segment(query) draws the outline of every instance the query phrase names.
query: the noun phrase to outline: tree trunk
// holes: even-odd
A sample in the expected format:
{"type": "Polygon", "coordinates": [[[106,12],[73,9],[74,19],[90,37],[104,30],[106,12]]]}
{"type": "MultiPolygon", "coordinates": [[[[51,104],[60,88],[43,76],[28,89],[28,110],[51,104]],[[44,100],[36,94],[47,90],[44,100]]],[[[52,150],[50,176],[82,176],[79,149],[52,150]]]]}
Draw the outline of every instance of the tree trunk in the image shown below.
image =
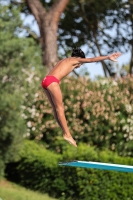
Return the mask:
{"type": "Polygon", "coordinates": [[[50,11],[46,11],[46,9],[45,9],[40,1],[41,0],[26,0],[26,2],[31,11],[35,18],[38,24],[40,32],[40,38],[42,49],[42,59],[43,63],[47,68],[49,72],[54,66],[58,60],[57,49],[57,36],[58,24],[61,14],[65,9],[69,1],[70,0],[56,0],[49,10],[50,11]]]}
{"type": "Polygon", "coordinates": [[[133,73],[133,13],[132,15],[133,11],[133,0],[129,0],[130,10],[130,18],[132,25],[131,23],[132,33],[131,46],[131,54],[130,67],[129,72],[131,76],[133,73]]]}
{"type": "MultiPolygon", "coordinates": [[[[105,62],[103,61],[101,61],[101,62],[103,69],[105,77],[107,77],[107,70],[110,76],[111,76],[110,70],[108,68],[105,62]]],[[[99,55],[102,56],[102,54],[97,40],[96,34],[95,34],[93,30],[94,41],[95,39],[95,44],[97,48],[99,55]]]]}
{"type": "MultiPolygon", "coordinates": [[[[98,20],[96,25],[95,23],[95,27],[96,28],[92,29],[92,33],[94,38],[94,42],[97,48],[99,55],[102,56],[102,54],[98,43],[97,38],[96,30],[98,30],[98,20]]],[[[107,72],[108,72],[110,76],[111,74],[109,69],[104,61],[101,61],[102,66],[104,73],[105,77],[107,77],[107,72]]],[[[84,15],[83,16],[84,19],[89,26],[90,24],[88,18],[86,16],[85,12],[86,12],[82,3],[81,4],[81,8],[84,15]]]]}
{"type": "Polygon", "coordinates": [[[58,27],[57,27],[58,25],[52,21],[51,17],[47,16],[46,15],[44,22],[43,20],[42,29],[43,29],[41,34],[42,42],[42,56],[43,64],[49,69],[47,70],[51,70],[58,60],[57,49],[57,31],[58,27]]]}

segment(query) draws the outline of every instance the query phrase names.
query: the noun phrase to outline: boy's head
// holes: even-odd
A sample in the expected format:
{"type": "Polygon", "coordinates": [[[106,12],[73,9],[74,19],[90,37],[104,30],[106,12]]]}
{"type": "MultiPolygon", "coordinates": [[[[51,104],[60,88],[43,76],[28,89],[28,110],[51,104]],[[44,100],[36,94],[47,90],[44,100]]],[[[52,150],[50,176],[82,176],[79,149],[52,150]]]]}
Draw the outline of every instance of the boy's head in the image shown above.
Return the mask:
{"type": "Polygon", "coordinates": [[[71,56],[74,57],[78,57],[85,58],[85,54],[84,53],[80,48],[76,47],[74,48],[73,49],[71,56]]]}

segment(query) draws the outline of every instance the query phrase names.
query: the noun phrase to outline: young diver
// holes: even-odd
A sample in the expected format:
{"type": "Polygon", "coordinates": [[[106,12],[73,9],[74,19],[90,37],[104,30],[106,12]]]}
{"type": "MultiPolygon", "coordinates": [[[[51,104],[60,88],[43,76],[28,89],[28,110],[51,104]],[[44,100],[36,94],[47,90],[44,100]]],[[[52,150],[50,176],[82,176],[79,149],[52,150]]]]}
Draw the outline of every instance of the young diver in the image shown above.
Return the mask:
{"type": "Polygon", "coordinates": [[[75,141],[70,133],[67,123],[64,111],[64,108],[62,98],[62,93],[59,84],[61,79],[66,76],[76,68],[78,68],[84,63],[89,63],[96,62],[104,60],[110,60],[116,62],[117,62],[116,58],[117,58],[122,54],[118,52],[107,56],[102,56],[91,58],[85,58],[85,54],[84,53],[81,49],[76,47],[77,48],[74,48],[72,52],[71,57],[63,59],[64,60],[59,61],[49,73],[42,81],[42,86],[44,90],[53,109],[54,116],[57,122],[61,128],[63,132],[63,138],[71,144],[77,147],[76,141],[75,141]]]}

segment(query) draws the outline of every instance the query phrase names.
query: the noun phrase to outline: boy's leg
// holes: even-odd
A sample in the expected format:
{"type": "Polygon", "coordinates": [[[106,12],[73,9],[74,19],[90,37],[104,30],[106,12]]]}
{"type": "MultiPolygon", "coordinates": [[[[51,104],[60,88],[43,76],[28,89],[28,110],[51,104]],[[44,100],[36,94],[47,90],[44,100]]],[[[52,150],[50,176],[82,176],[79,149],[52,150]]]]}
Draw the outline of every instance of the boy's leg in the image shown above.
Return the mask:
{"type": "Polygon", "coordinates": [[[56,119],[63,131],[63,136],[65,140],[66,140],[75,146],[77,146],[75,141],[72,137],[68,128],[67,123],[64,112],[64,108],[62,100],[62,95],[59,84],[55,82],[51,83],[47,88],[47,93],[46,93],[49,99],[55,113],[55,115],[56,119]]]}
{"type": "MultiPolygon", "coordinates": [[[[44,89],[44,91],[53,109],[54,115],[55,118],[60,127],[62,128],[60,122],[58,118],[58,116],[56,112],[55,107],[50,94],[48,90],[46,89],[44,89]]],[[[64,132],[63,128],[62,131],[64,132]]]]}

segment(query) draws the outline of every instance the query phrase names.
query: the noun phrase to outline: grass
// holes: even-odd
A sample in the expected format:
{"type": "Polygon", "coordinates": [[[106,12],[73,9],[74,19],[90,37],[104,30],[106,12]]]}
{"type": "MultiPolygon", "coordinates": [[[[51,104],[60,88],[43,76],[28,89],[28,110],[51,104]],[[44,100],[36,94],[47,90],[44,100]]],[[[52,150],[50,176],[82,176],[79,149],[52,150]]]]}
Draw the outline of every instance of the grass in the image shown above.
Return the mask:
{"type": "Polygon", "coordinates": [[[32,191],[20,186],[19,186],[4,179],[3,179],[1,180],[0,181],[0,200],[56,200],[56,199],[51,198],[47,195],[32,191]]]}

